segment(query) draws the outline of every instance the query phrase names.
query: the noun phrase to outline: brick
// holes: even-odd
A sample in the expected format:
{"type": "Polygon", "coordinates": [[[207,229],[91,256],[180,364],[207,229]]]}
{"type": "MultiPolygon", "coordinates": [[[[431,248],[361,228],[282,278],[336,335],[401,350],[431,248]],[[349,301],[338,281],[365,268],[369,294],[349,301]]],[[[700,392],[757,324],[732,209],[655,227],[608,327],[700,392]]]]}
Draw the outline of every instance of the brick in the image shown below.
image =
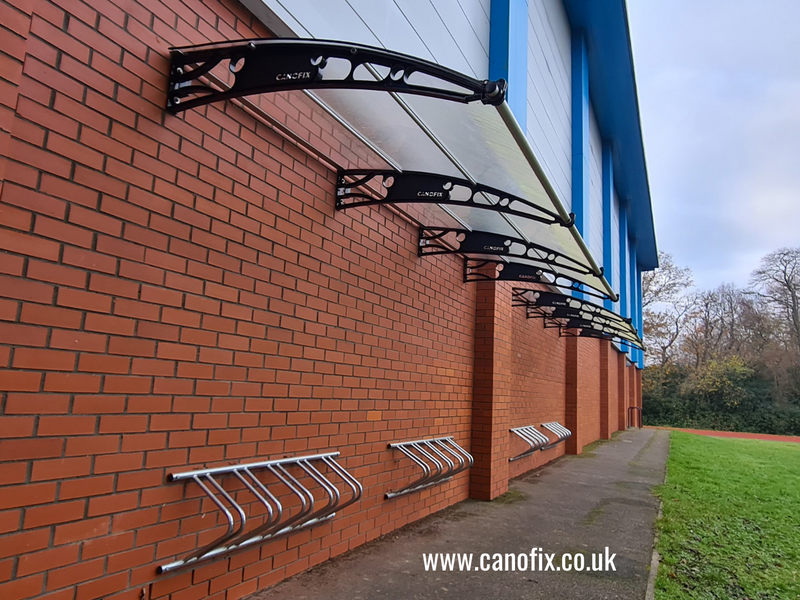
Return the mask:
{"type": "Polygon", "coordinates": [[[101,376],[76,373],[47,373],[45,378],[44,391],[53,392],[86,393],[100,392],[101,376]]]}
{"type": "Polygon", "coordinates": [[[70,246],[65,246],[63,256],[63,263],[92,270],[112,274],[116,273],[117,259],[113,257],[79,248],[75,248],[70,246]]]}
{"type": "MultiPolygon", "coordinates": [[[[80,312],[56,307],[32,304],[22,304],[21,321],[28,324],[49,326],[70,329],[76,329],[80,328],[82,317],[80,312]]],[[[46,332],[43,329],[39,331],[46,332]]]]}
{"type": "Polygon", "coordinates": [[[34,233],[42,236],[71,244],[71,245],[86,248],[91,248],[93,241],[94,233],[84,229],[56,220],[43,217],[38,217],[34,229],[34,233]]]}
{"type": "Polygon", "coordinates": [[[127,336],[133,336],[136,323],[130,319],[98,314],[86,314],[85,330],[90,331],[127,336]]]}
{"type": "Polygon", "coordinates": [[[6,402],[6,414],[18,414],[22,415],[27,414],[39,415],[54,414],[66,414],[69,409],[69,395],[45,394],[17,394],[9,393],[6,402]]]}
{"type": "Polygon", "coordinates": [[[41,383],[42,377],[41,373],[23,371],[18,371],[0,370],[0,391],[27,392],[34,392],[39,391],[41,383]]]}
{"type": "Polygon", "coordinates": [[[103,559],[95,559],[88,561],[83,561],[76,565],[50,571],[48,575],[47,588],[48,591],[57,589],[97,578],[103,575],[103,559]]]}
{"type": "Polygon", "coordinates": [[[78,560],[78,553],[79,547],[75,545],[22,555],[19,560],[17,572],[17,576],[20,577],[76,563],[78,560]]]}
{"type": "Polygon", "coordinates": [[[40,594],[43,586],[43,576],[40,574],[20,579],[16,579],[8,583],[0,584],[0,597],[18,600],[23,600],[36,596],[40,594]]]}
{"type": "Polygon", "coordinates": [[[86,283],[86,273],[80,270],[66,267],[60,265],[34,260],[29,260],[26,275],[30,278],[51,283],[80,288],[84,287],[86,283]]]}
{"type": "Polygon", "coordinates": [[[57,305],[61,306],[94,312],[111,313],[111,297],[105,295],[67,288],[61,287],[58,291],[57,305]]]}
{"type": "MultiPolygon", "coordinates": [[[[2,416],[0,419],[0,438],[15,438],[29,437],[33,435],[33,431],[34,421],[33,417],[16,417],[2,416]]],[[[9,480],[2,479],[6,484],[9,480]]],[[[12,413],[6,412],[6,414],[16,414],[12,413]]],[[[23,470],[23,480],[24,478],[24,468],[23,470]]]]}
{"type": "Polygon", "coordinates": [[[33,349],[25,348],[20,348],[15,351],[13,366],[19,369],[36,369],[40,370],[69,371],[74,370],[76,359],[75,353],[52,350],[33,349]]]}
{"type": "MultiPolygon", "coordinates": [[[[60,483],[59,496],[60,501],[68,500],[78,498],[84,498],[99,495],[104,495],[113,493],[114,489],[114,480],[113,475],[106,475],[95,477],[84,477],[79,479],[63,481],[60,483]]],[[[83,557],[86,558],[85,552],[83,557]]]]}
{"type": "Polygon", "coordinates": [[[12,298],[25,301],[48,304],[52,302],[54,289],[53,286],[18,278],[4,276],[0,276],[0,297],[12,298]]]}
{"type": "MultiPolygon", "coordinates": [[[[37,484],[26,484],[22,486],[11,486],[0,489],[0,509],[34,506],[53,502],[55,499],[56,483],[39,483],[37,484]]],[[[4,460],[14,460],[13,455],[5,454],[3,446],[7,443],[3,440],[0,444],[0,450],[4,460]]],[[[45,545],[46,541],[48,536],[45,536],[45,545]]]]}
{"type": "Polygon", "coordinates": [[[110,529],[110,517],[99,517],[92,519],[86,519],[77,522],[60,525],[55,528],[54,541],[56,545],[68,544],[107,535],[110,529]]]}
{"type": "Polygon", "coordinates": [[[54,329],[51,334],[50,343],[50,347],[85,352],[105,352],[106,346],[106,336],[102,335],[72,331],[54,329]]]}
{"type": "Polygon", "coordinates": [[[89,435],[94,434],[95,430],[96,420],[94,417],[68,416],[58,416],[54,417],[40,417],[38,422],[37,433],[40,436],[52,436],[89,435]]]}

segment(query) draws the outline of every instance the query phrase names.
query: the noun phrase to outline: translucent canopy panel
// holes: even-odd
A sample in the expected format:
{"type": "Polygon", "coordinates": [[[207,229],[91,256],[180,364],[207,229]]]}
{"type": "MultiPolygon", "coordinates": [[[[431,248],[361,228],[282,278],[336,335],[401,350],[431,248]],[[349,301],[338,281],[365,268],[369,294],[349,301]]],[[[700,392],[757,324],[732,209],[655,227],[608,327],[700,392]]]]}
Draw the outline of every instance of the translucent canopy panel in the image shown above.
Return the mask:
{"type": "Polygon", "coordinates": [[[566,332],[577,332],[576,335],[617,341],[643,350],[642,341],[630,320],[600,306],[581,299],[552,292],[515,288],[512,293],[512,304],[526,307],[527,318],[543,318],[547,326],[555,326],[566,332]]]}
{"type": "Polygon", "coordinates": [[[509,250],[471,256],[516,266],[496,269],[497,278],[534,280],[584,291],[600,297],[617,298],[546,178],[504,99],[505,81],[481,81],[415,57],[362,45],[320,40],[291,40],[283,38],[173,49],[167,108],[173,112],[219,100],[253,94],[301,90],[392,167],[395,180],[407,173],[432,176],[415,192],[428,194],[391,197],[392,173],[381,173],[381,181],[367,183],[363,194],[374,199],[351,203],[348,188],[359,178],[340,173],[337,209],[368,203],[406,204],[414,207],[409,211],[423,227],[436,227],[503,236],[502,245],[509,250]],[[225,87],[209,86],[202,76],[222,66],[227,68],[225,87]],[[435,202],[439,192],[443,202],[435,202]]]}

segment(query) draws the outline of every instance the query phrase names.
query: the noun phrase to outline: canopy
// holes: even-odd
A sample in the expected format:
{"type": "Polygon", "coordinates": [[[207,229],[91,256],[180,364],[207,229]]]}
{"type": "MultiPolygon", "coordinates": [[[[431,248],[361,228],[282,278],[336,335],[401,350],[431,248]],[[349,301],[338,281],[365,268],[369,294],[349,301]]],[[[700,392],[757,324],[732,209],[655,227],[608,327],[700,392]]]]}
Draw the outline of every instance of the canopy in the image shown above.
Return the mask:
{"type": "Polygon", "coordinates": [[[301,90],[381,157],[391,169],[339,171],[337,198],[338,210],[373,204],[393,204],[420,224],[420,254],[458,253],[465,256],[465,281],[492,279],[537,282],[618,300],[548,180],[505,101],[505,81],[480,81],[444,67],[407,55],[353,43],[282,38],[239,41],[170,49],[172,57],[167,109],[174,113],[212,102],[254,94],[301,90]],[[219,67],[227,67],[227,83],[209,75],[219,67]]]}

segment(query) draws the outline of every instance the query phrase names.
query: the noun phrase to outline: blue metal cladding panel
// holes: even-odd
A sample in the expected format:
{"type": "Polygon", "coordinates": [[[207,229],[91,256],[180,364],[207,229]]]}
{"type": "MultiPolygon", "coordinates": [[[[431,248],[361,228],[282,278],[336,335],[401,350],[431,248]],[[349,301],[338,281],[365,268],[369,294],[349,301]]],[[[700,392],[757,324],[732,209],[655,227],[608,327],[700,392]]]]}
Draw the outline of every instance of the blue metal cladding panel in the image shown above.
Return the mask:
{"type": "Polygon", "coordinates": [[[528,49],[528,0],[491,0],[490,31],[489,80],[505,79],[508,83],[506,100],[524,132],[527,120],[527,89],[528,69],[527,65],[528,49]]]}
{"type": "MultiPolygon", "coordinates": [[[[637,307],[638,319],[637,329],[641,337],[643,337],[643,320],[642,301],[641,270],[637,268],[637,299],[636,303],[637,307]]],[[[644,351],[637,349],[638,365],[640,369],[644,368],[644,351]]]]}
{"type": "MultiPolygon", "coordinates": [[[[602,190],[603,224],[603,266],[606,277],[612,287],[618,291],[618,284],[614,279],[614,270],[613,266],[614,258],[614,246],[613,241],[614,237],[613,224],[614,193],[613,176],[613,159],[610,145],[604,142],[602,150],[602,190]]],[[[604,301],[606,309],[613,310],[613,304],[610,299],[604,301]]]]}
{"type": "MultiPolygon", "coordinates": [[[[628,255],[628,228],[627,211],[625,206],[620,206],[619,219],[619,244],[620,248],[619,255],[619,269],[620,273],[619,280],[619,287],[620,301],[619,314],[624,317],[630,317],[628,295],[629,279],[628,275],[630,262],[628,255]]],[[[623,351],[628,353],[628,348],[623,345],[623,351]]]]}
{"type": "Polygon", "coordinates": [[[639,244],[639,263],[643,270],[651,270],[658,266],[657,251],[648,178],[642,136],[635,75],[625,0],[563,0],[573,31],[584,31],[591,51],[589,55],[589,82],[592,92],[592,102],[603,139],[614,139],[614,158],[617,189],[622,197],[632,199],[629,209],[629,227],[639,244]]]}
{"type": "Polygon", "coordinates": [[[574,31],[572,39],[572,210],[575,215],[576,227],[588,245],[590,244],[589,218],[590,150],[589,113],[590,109],[588,60],[585,39],[580,33],[574,31]]]}
{"type": "MultiPolygon", "coordinates": [[[[630,312],[629,316],[632,320],[633,326],[639,331],[639,325],[638,304],[637,300],[639,292],[637,285],[638,281],[637,252],[636,242],[629,239],[629,261],[628,274],[630,283],[629,292],[629,296],[630,312]]],[[[638,360],[637,353],[635,348],[631,355],[631,360],[635,362],[638,360]]]]}

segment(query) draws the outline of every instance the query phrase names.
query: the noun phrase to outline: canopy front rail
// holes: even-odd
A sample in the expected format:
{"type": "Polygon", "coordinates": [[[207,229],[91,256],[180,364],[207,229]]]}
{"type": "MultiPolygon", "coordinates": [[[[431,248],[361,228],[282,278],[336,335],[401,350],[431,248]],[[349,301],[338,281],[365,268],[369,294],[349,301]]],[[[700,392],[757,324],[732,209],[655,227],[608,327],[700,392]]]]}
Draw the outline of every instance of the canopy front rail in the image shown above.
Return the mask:
{"type": "Polygon", "coordinates": [[[329,453],[198,470],[168,475],[168,481],[191,481],[198,485],[227,521],[227,529],[221,536],[184,558],[159,567],[158,572],[163,573],[189,567],[255,544],[276,538],[317,524],[334,517],[336,512],[358,501],[362,493],[362,485],[335,461],[340,452],[329,453]],[[255,475],[254,471],[266,471],[275,478],[273,485],[281,484],[300,501],[290,509],[255,475]],[[266,514],[264,522],[250,531],[246,531],[247,515],[240,498],[240,494],[263,506],[266,514]],[[248,493],[227,491],[214,477],[230,474],[236,477],[248,493]],[[344,501],[342,493],[330,479],[333,474],[337,475],[350,490],[348,499],[344,501]],[[327,500],[322,506],[317,507],[318,501],[309,485],[314,484],[323,490],[327,500]],[[290,466],[298,466],[302,474],[298,478],[289,471],[290,466]],[[325,466],[327,474],[319,470],[318,466],[325,466]]]}

